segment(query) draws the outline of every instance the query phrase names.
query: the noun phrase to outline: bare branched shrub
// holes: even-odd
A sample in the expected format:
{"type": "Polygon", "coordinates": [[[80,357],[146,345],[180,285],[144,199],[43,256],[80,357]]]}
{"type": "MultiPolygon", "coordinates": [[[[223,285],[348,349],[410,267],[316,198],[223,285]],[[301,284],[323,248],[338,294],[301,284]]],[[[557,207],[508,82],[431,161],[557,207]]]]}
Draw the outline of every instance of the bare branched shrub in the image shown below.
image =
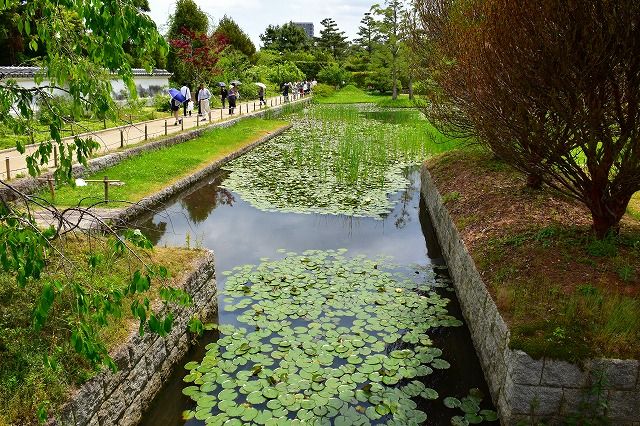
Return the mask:
{"type": "Polygon", "coordinates": [[[596,234],[600,237],[617,228],[632,195],[640,189],[640,4],[634,0],[543,0],[536,2],[523,2],[516,0],[416,0],[415,6],[421,18],[419,29],[427,40],[431,55],[424,68],[437,87],[429,114],[448,129],[471,132],[503,159],[535,180],[541,180],[585,204],[591,211],[596,234]]]}

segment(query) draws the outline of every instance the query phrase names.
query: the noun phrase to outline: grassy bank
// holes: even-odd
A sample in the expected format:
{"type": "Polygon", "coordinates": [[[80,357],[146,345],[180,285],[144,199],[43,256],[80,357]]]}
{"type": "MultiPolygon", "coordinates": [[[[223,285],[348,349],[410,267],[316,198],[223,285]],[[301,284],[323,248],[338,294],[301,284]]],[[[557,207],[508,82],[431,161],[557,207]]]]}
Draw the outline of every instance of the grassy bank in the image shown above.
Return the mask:
{"type": "Polygon", "coordinates": [[[367,92],[352,85],[349,85],[339,90],[324,90],[314,93],[314,102],[321,104],[343,104],[366,103],[373,103],[380,107],[387,108],[412,108],[421,105],[422,101],[418,99],[414,100],[410,100],[408,95],[400,94],[396,100],[392,99],[389,95],[367,92]]]}
{"type": "Polygon", "coordinates": [[[524,350],[535,357],[547,356],[573,361],[593,357],[640,358],[640,221],[630,215],[624,217],[619,235],[599,242],[592,236],[589,211],[579,203],[549,189],[537,191],[527,189],[521,176],[483,150],[470,149],[450,152],[429,161],[429,168],[473,258],[501,313],[511,328],[511,347],[524,350]]]}
{"type": "MultiPolygon", "coordinates": [[[[74,262],[76,267],[72,272],[62,273],[65,268],[53,263],[48,266],[41,280],[29,283],[25,288],[18,287],[15,277],[5,273],[0,273],[0,425],[37,425],[37,411],[41,405],[53,410],[66,400],[69,391],[96,373],[87,361],[76,353],[69,341],[69,322],[70,307],[75,301],[61,293],[53,306],[46,324],[40,331],[32,326],[32,313],[36,307],[36,300],[45,282],[55,279],[66,285],[80,282],[89,283],[95,291],[117,288],[124,289],[129,281],[131,269],[139,266],[136,261],[126,256],[111,257],[106,250],[95,249],[102,259],[93,272],[87,264],[87,245],[72,241],[63,244],[58,241],[58,248],[63,249],[68,260],[74,262]]],[[[148,263],[161,263],[170,271],[174,286],[201,252],[181,249],[156,248],[152,251],[140,252],[148,263]]],[[[114,348],[126,339],[137,324],[121,317],[114,319],[105,327],[101,328],[101,335],[109,348],[114,348]]],[[[125,298],[124,309],[128,309],[129,303],[125,298]]],[[[158,282],[154,280],[152,290],[158,286],[158,282]]]]}
{"type": "MultiPolygon", "coordinates": [[[[105,176],[125,182],[124,186],[112,186],[109,191],[109,199],[136,202],[145,196],[158,191],[176,181],[195,172],[208,164],[250,144],[269,133],[283,127],[287,124],[280,120],[267,120],[254,118],[243,120],[229,128],[218,128],[208,131],[198,138],[160,150],[145,153],[126,160],[95,175],[87,176],[87,179],[101,179],[105,176]]],[[[76,187],[64,186],[57,189],[55,201],[57,205],[75,205],[85,198],[82,204],[87,205],[103,199],[103,188],[101,184],[90,184],[84,187],[76,187]]],[[[49,192],[44,192],[40,195],[51,200],[49,192]]],[[[122,207],[117,203],[111,203],[111,207],[122,207]]]]}

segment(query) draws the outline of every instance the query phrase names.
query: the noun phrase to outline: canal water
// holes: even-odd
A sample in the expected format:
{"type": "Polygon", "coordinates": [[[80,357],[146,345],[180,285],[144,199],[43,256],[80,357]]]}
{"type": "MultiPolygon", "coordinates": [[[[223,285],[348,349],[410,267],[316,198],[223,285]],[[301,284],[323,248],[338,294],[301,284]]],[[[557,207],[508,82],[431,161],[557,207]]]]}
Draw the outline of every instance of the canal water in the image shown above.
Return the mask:
{"type": "MultiPolygon", "coordinates": [[[[281,251],[301,253],[307,250],[324,250],[347,249],[346,256],[366,255],[367,257],[390,256],[426,286],[438,286],[437,293],[452,300],[448,306],[449,313],[459,319],[463,319],[453,291],[448,285],[449,280],[427,209],[420,195],[420,181],[418,168],[413,167],[405,172],[410,184],[405,190],[389,195],[395,203],[393,210],[382,220],[378,219],[335,215],[268,212],[256,209],[237,194],[226,189],[222,186],[229,173],[224,171],[217,172],[168,202],[166,207],[150,217],[142,219],[137,225],[157,245],[201,247],[214,250],[215,255],[217,283],[219,290],[225,289],[226,276],[220,272],[245,264],[259,264],[262,258],[279,258],[281,251]]],[[[443,351],[442,358],[450,363],[451,367],[420,378],[426,385],[439,393],[440,398],[433,401],[416,398],[419,409],[427,413],[427,425],[449,425],[452,417],[463,413],[444,407],[442,400],[445,396],[463,397],[473,388],[478,388],[486,395],[481,405],[483,409],[492,409],[488,390],[466,326],[436,328],[429,333],[434,345],[443,351]]],[[[195,409],[195,403],[181,392],[187,384],[182,382],[188,371],[178,367],[145,416],[144,425],[194,425],[206,423],[195,419],[183,420],[182,412],[195,409]]],[[[183,363],[202,360],[206,352],[204,345],[217,339],[217,332],[211,331],[189,352],[183,363]]],[[[217,320],[219,324],[236,324],[235,312],[226,312],[224,298],[219,296],[219,308],[217,320]]]]}

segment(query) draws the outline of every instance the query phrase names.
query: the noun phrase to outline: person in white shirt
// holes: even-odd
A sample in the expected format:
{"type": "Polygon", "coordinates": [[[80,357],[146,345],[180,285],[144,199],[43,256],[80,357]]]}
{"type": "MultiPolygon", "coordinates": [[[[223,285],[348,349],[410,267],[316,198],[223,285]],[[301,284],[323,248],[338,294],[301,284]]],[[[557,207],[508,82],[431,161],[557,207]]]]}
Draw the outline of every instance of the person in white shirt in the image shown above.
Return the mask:
{"type": "Polygon", "coordinates": [[[210,106],[209,106],[211,94],[209,90],[203,85],[205,84],[200,84],[197,96],[197,100],[199,103],[201,108],[201,112],[202,120],[205,121],[207,117],[210,110],[210,106]]]}
{"type": "MultiPolygon", "coordinates": [[[[183,114],[186,118],[187,112],[187,108],[188,104],[191,100],[191,93],[189,87],[185,84],[181,87],[180,91],[182,95],[186,98],[186,100],[183,104],[183,114]]],[[[191,116],[191,111],[190,114],[191,116]]]]}

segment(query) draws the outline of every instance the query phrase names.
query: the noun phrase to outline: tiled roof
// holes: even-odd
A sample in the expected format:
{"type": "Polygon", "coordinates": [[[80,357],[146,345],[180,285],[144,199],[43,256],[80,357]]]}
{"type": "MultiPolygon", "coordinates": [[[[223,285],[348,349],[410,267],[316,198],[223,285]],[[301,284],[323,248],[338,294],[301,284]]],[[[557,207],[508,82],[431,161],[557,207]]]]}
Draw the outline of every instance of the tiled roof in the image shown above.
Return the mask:
{"type": "MultiPolygon", "coordinates": [[[[6,66],[0,66],[0,77],[9,78],[33,78],[36,73],[40,71],[40,67],[28,67],[6,66]]],[[[171,76],[171,73],[163,69],[153,69],[151,73],[147,72],[145,69],[139,68],[133,68],[132,72],[134,76],[171,76]]]]}

